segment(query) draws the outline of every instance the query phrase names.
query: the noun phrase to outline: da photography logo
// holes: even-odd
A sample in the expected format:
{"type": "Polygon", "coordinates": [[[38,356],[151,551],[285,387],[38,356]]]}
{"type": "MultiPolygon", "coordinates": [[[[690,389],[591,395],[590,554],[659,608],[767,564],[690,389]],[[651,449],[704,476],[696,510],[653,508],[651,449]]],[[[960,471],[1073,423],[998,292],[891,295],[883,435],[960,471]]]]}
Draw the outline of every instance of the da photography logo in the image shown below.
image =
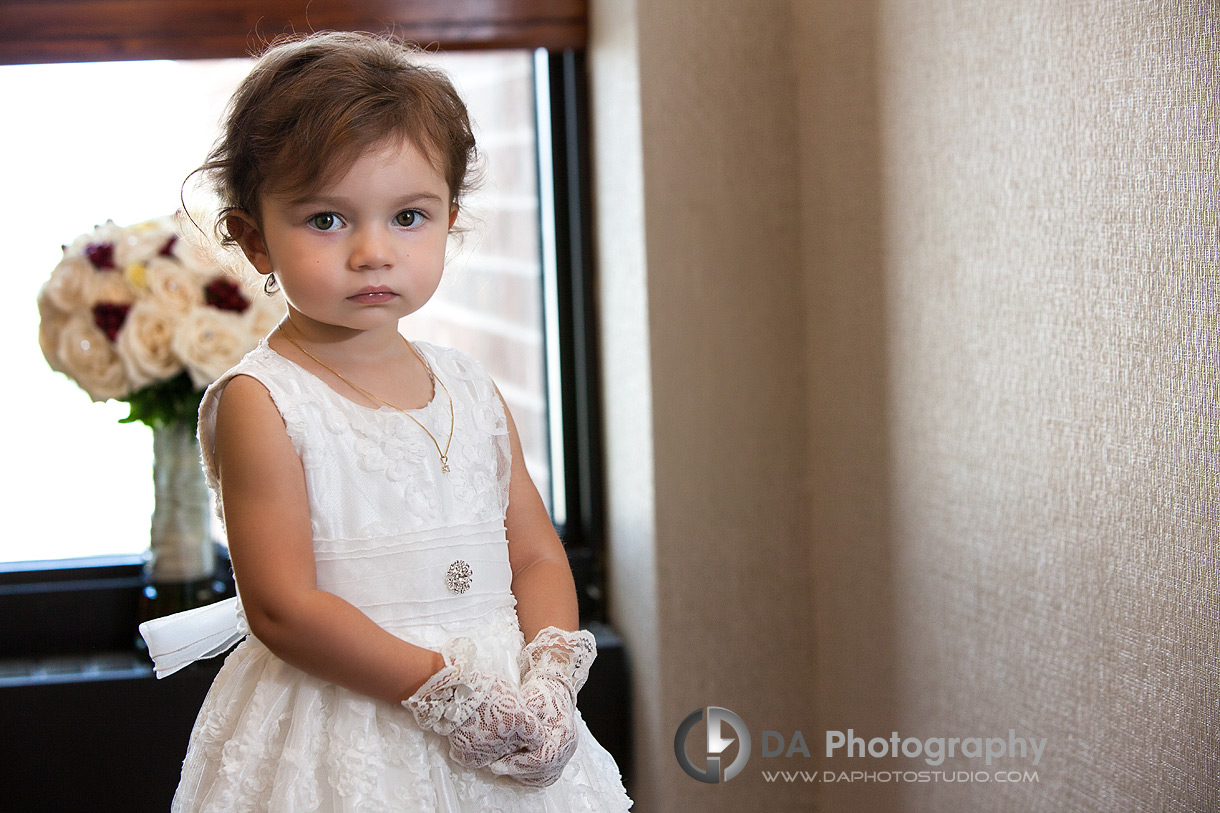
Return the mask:
{"type": "Polygon", "coordinates": [[[730,710],[714,706],[695,710],[682,721],[677,730],[674,743],[676,757],[679,764],[688,775],[703,783],[714,784],[731,780],[743,770],[749,758],[751,749],[751,739],[749,731],[740,717],[730,710]],[[688,737],[694,726],[705,718],[706,711],[706,766],[702,771],[691,762],[686,746],[688,737]],[[737,755],[727,767],[721,770],[721,756],[735,740],[738,744],[737,755]],[[726,725],[736,735],[736,739],[724,737],[726,725]]]}

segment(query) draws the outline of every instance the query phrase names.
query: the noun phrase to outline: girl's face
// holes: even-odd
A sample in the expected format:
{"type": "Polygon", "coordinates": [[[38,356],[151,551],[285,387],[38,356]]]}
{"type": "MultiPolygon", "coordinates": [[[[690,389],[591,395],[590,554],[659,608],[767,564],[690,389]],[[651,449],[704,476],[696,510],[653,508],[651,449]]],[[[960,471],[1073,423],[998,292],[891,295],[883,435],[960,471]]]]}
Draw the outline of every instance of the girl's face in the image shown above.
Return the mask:
{"type": "Polygon", "coordinates": [[[294,321],[362,331],[391,326],[396,332],[399,319],[418,310],[435,292],[442,276],[448,232],[458,211],[451,203],[448,184],[417,147],[406,141],[390,141],[363,153],[343,176],[298,201],[268,193],[261,202],[261,229],[247,219],[239,243],[260,274],[274,273],[292,312],[294,321]]]}

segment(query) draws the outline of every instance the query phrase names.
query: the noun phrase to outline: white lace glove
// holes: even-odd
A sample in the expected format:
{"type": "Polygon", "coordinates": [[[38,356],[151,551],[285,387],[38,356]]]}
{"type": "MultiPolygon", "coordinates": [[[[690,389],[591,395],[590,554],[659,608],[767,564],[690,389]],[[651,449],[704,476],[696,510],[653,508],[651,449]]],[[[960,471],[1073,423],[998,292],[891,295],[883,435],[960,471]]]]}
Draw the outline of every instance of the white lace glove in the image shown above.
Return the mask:
{"type": "Polygon", "coordinates": [[[539,746],[517,753],[511,753],[492,762],[490,766],[493,773],[510,776],[525,785],[548,786],[558,780],[577,747],[576,719],[575,715],[577,694],[587,679],[590,666],[596,656],[595,637],[587,631],[569,632],[552,626],[540,631],[531,643],[524,648],[520,660],[523,675],[522,692],[526,707],[536,715],[542,726],[543,738],[539,746]]]}
{"type": "Polygon", "coordinates": [[[446,665],[425,682],[403,705],[412,713],[420,726],[448,737],[450,757],[467,768],[481,768],[508,754],[536,749],[543,744],[543,733],[536,713],[526,707],[521,694],[506,681],[470,668],[474,658],[474,643],[468,638],[455,638],[440,648],[446,665]]]}

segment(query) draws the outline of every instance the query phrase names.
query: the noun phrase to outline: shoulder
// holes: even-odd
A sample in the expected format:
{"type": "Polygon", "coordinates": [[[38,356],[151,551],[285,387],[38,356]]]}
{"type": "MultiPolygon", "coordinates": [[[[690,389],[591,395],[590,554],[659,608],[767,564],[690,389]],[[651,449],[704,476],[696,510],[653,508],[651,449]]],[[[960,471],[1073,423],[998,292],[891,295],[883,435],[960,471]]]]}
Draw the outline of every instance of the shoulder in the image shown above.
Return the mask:
{"type": "Polygon", "coordinates": [[[227,404],[257,396],[276,405],[281,412],[302,397],[302,387],[299,381],[293,377],[290,363],[267,345],[265,339],[236,365],[210,385],[202,398],[199,413],[201,426],[215,422],[222,399],[227,404]]]}
{"type": "Polygon", "coordinates": [[[217,395],[217,420],[218,424],[225,419],[226,413],[230,414],[239,410],[266,411],[268,408],[279,415],[272,396],[266,384],[259,378],[247,373],[237,373],[229,377],[217,395]]]}
{"type": "Polygon", "coordinates": [[[201,400],[199,412],[199,439],[206,468],[212,473],[211,457],[222,431],[231,438],[235,419],[243,416],[257,420],[260,426],[283,426],[284,422],[270,382],[276,378],[275,355],[263,342],[210,385],[201,400]]]}
{"type": "Polygon", "coordinates": [[[218,451],[225,446],[242,445],[269,432],[283,436],[286,432],[285,421],[269,390],[263,382],[249,375],[238,374],[231,377],[218,395],[215,411],[214,442],[218,451]]]}
{"type": "Polygon", "coordinates": [[[411,344],[432,363],[440,362],[451,364],[481,366],[475,359],[466,352],[458,348],[437,344],[423,340],[411,340],[411,344]]]}
{"type": "Polygon", "coordinates": [[[202,399],[201,410],[206,408],[209,404],[219,400],[221,394],[233,378],[244,375],[262,378],[271,362],[271,356],[276,355],[270,349],[265,340],[261,340],[257,346],[243,357],[238,363],[217,378],[207,389],[202,399]]]}
{"type": "Polygon", "coordinates": [[[259,380],[245,374],[231,374],[218,381],[219,386],[209,392],[210,398],[201,410],[199,426],[200,453],[209,485],[219,496],[222,469],[226,485],[252,482],[251,478],[243,475],[234,476],[235,472],[250,469],[251,462],[263,466],[283,466],[287,452],[294,449],[284,420],[268,390],[259,380]]]}
{"type": "Polygon", "coordinates": [[[239,475],[238,484],[246,483],[251,485],[260,482],[252,477],[256,474],[275,474],[299,458],[289,435],[284,419],[266,386],[260,380],[240,373],[231,377],[219,396],[215,416],[213,448],[218,473],[224,470],[226,482],[231,479],[235,471],[246,472],[250,477],[239,475]]]}
{"type": "Polygon", "coordinates": [[[482,383],[494,387],[491,376],[480,362],[464,351],[456,348],[439,345],[424,341],[413,341],[412,343],[427,360],[435,372],[443,377],[447,375],[455,379],[482,383]]]}

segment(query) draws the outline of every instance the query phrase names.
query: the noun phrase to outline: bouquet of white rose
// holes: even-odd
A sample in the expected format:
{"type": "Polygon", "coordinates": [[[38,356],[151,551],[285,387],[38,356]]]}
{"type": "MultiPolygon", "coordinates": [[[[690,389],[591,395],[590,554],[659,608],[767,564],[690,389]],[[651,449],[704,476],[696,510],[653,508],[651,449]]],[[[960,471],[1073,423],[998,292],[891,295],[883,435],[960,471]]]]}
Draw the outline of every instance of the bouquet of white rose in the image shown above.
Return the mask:
{"type": "Polygon", "coordinates": [[[257,344],[285,313],[282,298],[266,296],[258,287],[210,261],[179,234],[174,217],[165,217],[123,228],[110,221],[64,247],[64,256],[38,294],[40,319],[39,342],[50,367],[71,377],[95,401],[115,399],[129,403],[130,413],[124,421],[141,421],[155,428],[179,422],[194,424],[203,390],[257,344]]]}

